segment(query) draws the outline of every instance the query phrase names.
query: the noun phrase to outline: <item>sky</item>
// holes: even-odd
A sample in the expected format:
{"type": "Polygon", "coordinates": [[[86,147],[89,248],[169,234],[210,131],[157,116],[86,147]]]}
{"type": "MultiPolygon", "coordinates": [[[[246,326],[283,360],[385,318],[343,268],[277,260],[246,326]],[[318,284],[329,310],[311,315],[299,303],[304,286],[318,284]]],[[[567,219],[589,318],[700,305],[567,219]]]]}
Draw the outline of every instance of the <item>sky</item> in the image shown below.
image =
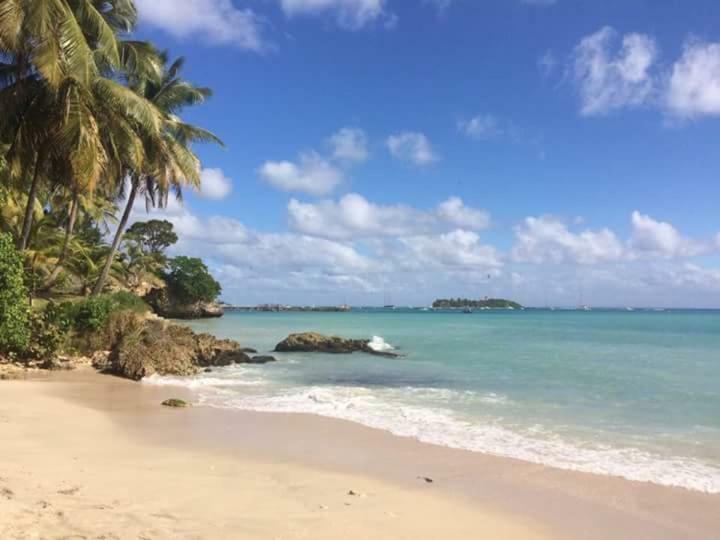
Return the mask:
{"type": "MultiPolygon", "coordinates": [[[[277,303],[312,305],[427,305],[436,298],[502,296],[533,306],[629,306],[720,307],[720,6],[709,0],[137,0],[141,23],[136,34],[186,59],[185,78],[214,90],[212,99],[183,113],[185,118],[221,136],[226,147],[196,146],[203,168],[203,189],[150,214],[173,221],[181,239],[172,252],[202,257],[223,286],[222,300],[240,304],[277,303]]],[[[132,219],[148,219],[144,206],[139,204],[132,219]]]]}

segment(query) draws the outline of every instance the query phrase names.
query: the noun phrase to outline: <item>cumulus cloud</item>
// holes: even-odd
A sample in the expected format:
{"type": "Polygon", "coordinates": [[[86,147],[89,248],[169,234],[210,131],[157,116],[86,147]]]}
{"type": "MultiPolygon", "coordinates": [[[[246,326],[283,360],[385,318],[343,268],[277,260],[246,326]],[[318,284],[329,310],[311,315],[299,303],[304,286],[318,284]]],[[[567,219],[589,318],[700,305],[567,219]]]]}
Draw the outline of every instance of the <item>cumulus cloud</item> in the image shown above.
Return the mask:
{"type": "Polygon", "coordinates": [[[696,241],[683,237],[674,226],[669,223],[658,221],[635,210],[631,216],[633,232],[629,244],[637,255],[649,255],[669,258],[678,257],[687,257],[699,255],[708,251],[710,247],[696,241]]]}
{"type": "Polygon", "coordinates": [[[686,259],[720,249],[715,237],[704,243],[687,239],[674,227],[636,211],[631,217],[631,234],[623,243],[608,229],[584,229],[551,217],[528,217],[515,229],[516,243],[510,253],[503,253],[495,244],[484,242],[479,233],[445,219],[447,209],[468,208],[451,197],[433,209],[421,210],[404,205],[376,205],[357,195],[346,200],[298,206],[300,212],[311,211],[304,224],[289,232],[267,232],[251,229],[238,220],[224,216],[199,216],[172,198],[165,209],[152,209],[148,216],[141,200],[136,205],[131,220],[167,219],[173,223],[181,240],[170,252],[203,257],[222,284],[226,301],[244,302],[340,303],[344,301],[373,304],[383,301],[382,291],[392,291],[394,302],[424,303],[438,296],[481,295],[509,296],[529,305],[577,305],[582,289],[585,302],[594,305],[656,305],[660,304],[709,305],[714,297],[706,293],[720,290],[720,269],[705,266],[702,261],[686,259]]]}
{"type": "Polygon", "coordinates": [[[594,264],[599,262],[614,261],[618,260],[624,255],[624,248],[613,232],[608,229],[602,229],[597,231],[587,230],[576,233],[570,231],[565,223],[558,219],[551,216],[527,217],[522,224],[515,228],[516,243],[512,250],[512,256],[515,261],[537,263],[561,263],[594,264]]]}
{"type": "Polygon", "coordinates": [[[428,138],[423,133],[415,132],[404,132],[387,137],[386,143],[389,150],[392,155],[397,158],[421,166],[431,164],[439,159],[436,155],[428,138]]]}
{"type": "Polygon", "coordinates": [[[339,26],[344,28],[356,30],[382,18],[389,17],[385,10],[385,0],[281,0],[281,6],[285,14],[289,17],[304,15],[313,15],[330,14],[334,16],[339,26]]]}
{"type": "Polygon", "coordinates": [[[604,114],[616,109],[627,107],[634,107],[647,103],[654,91],[656,82],[652,69],[658,56],[657,46],[654,39],[644,34],[632,33],[624,35],[618,44],[619,33],[609,27],[605,27],[597,32],[584,38],[574,50],[571,73],[578,86],[581,100],[581,114],[588,116],[604,114]]]}
{"type": "Polygon", "coordinates": [[[441,203],[435,210],[427,211],[419,210],[406,205],[379,205],[369,201],[359,194],[352,193],[344,196],[337,202],[329,200],[312,203],[303,203],[294,199],[288,204],[288,213],[291,226],[299,232],[316,236],[337,239],[347,239],[377,237],[403,237],[447,230],[456,226],[471,230],[485,229],[489,224],[490,218],[487,212],[466,206],[460,198],[453,197],[441,203]]]}
{"type": "Polygon", "coordinates": [[[363,130],[356,128],[344,127],[327,139],[331,149],[332,157],[337,160],[348,162],[362,162],[367,160],[369,155],[368,146],[368,140],[367,136],[363,130]]]}
{"type": "Polygon", "coordinates": [[[451,232],[439,235],[428,235],[403,238],[399,240],[406,250],[397,253],[401,259],[400,266],[419,268],[456,267],[468,267],[483,270],[502,267],[502,262],[499,253],[495,247],[482,244],[479,236],[476,232],[459,229],[451,232]]]}
{"type": "Polygon", "coordinates": [[[213,44],[227,44],[254,51],[262,51],[265,47],[262,31],[262,20],[250,9],[241,9],[234,6],[232,0],[136,0],[142,22],[165,31],[178,38],[196,37],[213,44]]]}
{"type": "Polygon", "coordinates": [[[200,195],[206,198],[213,199],[223,199],[231,193],[232,189],[232,180],[223,173],[222,169],[216,168],[206,168],[201,171],[201,182],[200,195]]]}
{"type": "Polygon", "coordinates": [[[720,43],[693,42],[687,44],[681,57],[673,66],[666,97],[666,105],[673,114],[683,117],[691,117],[703,115],[720,115],[720,43]]]}
{"type": "Polygon", "coordinates": [[[499,121],[492,115],[487,114],[485,115],[479,115],[466,120],[462,120],[458,122],[458,130],[462,133],[472,138],[481,139],[492,138],[500,133],[499,121]]]}
{"type": "Polygon", "coordinates": [[[437,213],[442,220],[460,227],[473,230],[478,230],[487,228],[490,224],[490,214],[484,210],[475,209],[466,206],[460,197],[452,197],[439,205],[437,213]]]}
{"type": "Polygon", "coordinates": [[[341,170],[315,152],[301,153],[297,162],[283,161],[267,161],[259,169],[259,174],[264,181],[273,186],[284,191],[296,191],[303,192],[318,196],[327,194],[343,181],[344,175],[341,170]]]}

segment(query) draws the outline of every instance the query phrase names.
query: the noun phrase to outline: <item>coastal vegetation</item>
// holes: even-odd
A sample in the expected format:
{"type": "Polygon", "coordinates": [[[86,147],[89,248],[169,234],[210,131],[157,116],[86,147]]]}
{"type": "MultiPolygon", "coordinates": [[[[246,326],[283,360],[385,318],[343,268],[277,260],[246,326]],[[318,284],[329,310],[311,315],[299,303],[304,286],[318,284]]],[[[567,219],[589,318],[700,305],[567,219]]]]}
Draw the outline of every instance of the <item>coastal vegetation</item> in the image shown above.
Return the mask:
{"type": "Polygon", "coordinates": [[[143,203],[146,209],[166,207],[170,197],[181,198],[185,188],[201,189],[201,165],[193,147],[197,143],[223,144],[215,134],[181,119],[185,108],[203,103],[212,93],[210,89],[193,84],[182,77],[183,58],[172,60],[168,52],[160,51],[150,42],[134,39],[132,33],[139,19],[134,0],[52,0],[5,0],[0,9],[0,183],[0,361],[51,361],[65,351],[91,352],[91,346],[110,348],[107,336],[122,319],[145,316],[154,305],[142,299],[155,289],[179,302],[214,302],[221,289],[201,260],[180,256],[171,259],[165,251],[178,241],[171,222],[157,220],[131,223],[134,211],[143,203]]]}
{"type": "Polygon", "coordinates": [[[462,298],[453,298],[449,299],[439,299],[434,301],[432,307],[436,309],[462,309],[466,308],[475,309],[520,309],[523,307],[518,303],[510,300],[502,299],[488,298],[477,300],[462,298]]]}

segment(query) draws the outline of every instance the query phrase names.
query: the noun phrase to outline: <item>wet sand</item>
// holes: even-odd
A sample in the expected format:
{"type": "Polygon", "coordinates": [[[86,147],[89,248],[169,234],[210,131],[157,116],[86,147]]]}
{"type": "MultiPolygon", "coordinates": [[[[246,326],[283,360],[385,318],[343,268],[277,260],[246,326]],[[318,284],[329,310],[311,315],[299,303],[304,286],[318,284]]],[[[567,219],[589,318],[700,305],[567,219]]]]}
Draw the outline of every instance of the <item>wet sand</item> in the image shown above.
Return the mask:
{"type": "Polygon", "coordinates": [[[307,415],[243,412],[198,407],[176,410],[158,406],[167,397],[193,398],[188,390],[143,385],[88,371],[54,375],[39,381],[0,382],[0,538],[315,538],[444,538],[617,538],[716,538],[720,529],[720,496],[555,469],[513,460],[429,445],[343,421],[307,415]]]}

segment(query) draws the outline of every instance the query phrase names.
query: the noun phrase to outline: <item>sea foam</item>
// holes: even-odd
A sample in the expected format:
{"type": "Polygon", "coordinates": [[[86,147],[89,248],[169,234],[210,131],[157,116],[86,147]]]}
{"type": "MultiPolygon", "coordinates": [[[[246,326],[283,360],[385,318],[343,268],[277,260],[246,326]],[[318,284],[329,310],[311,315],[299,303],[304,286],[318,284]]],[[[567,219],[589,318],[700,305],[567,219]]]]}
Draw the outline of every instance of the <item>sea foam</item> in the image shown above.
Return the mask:
{"type": "Polygon", "coordinates": [[[371,340],[368,343],[368,347],[377,352],[384,352],[393,351],[395,348],[384,340],[381,336],[373,336],[371,340]]]}
{"type": "MultiPolygon", "coordinates": [[[[709,493],[720,493],[720,468],[691,458],[658,455],[636,448],[622,448],[563,439],[542,426],[534,426],[524,429],[504,427],[499,420],[480,421],[474,418],[464,418],[449,408],[438,404],[472,399],[489,407],[501,407],[509,402],[506,396],[445,389],[411,388],[377,390],[363,387],[326,386],[296,387],[282,391],[268,389],[260,394],[224,388],[238,381],[201,377],[192,379],[153,377],[145,381],[151,384],[174,384],[197,389],[199,405],[266,412],[306,413],[347,420],[427,443],[517,459],[562,469],[621,477],[631,480],[684,488],[709,493]],[[411,394],[415,402],[427,399],[435,403],[431,407],[403,402],[411,394]]],[[[254,386],[262,383],[256,380],[245,383],[254,386]]]]}

